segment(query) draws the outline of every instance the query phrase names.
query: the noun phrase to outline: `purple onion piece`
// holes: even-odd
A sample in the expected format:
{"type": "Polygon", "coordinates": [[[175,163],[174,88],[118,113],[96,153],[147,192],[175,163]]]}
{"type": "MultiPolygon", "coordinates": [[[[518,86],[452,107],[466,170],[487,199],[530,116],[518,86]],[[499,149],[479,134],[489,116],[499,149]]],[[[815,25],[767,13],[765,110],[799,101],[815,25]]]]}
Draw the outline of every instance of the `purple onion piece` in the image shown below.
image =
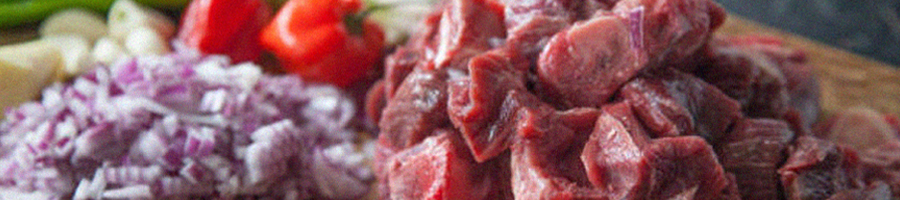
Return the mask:
{"type": "Polygon", "coordinates": [[[367,184],[347,173],[347,170],[333,163],[324,155],[320,149],[316,148],[313,153],[313,162],[312,167],[314,179],[318,188],[318,191],[327,197],[333,199],[352,199],[357,198],[365,194],[368,189],[367,184]]]}
{"type": "Polygon", "coordinates": [[[118,184],[128,185],[137,184],[147,184],[152,183],[162,176],[164,172],[162,168],[158,166],[141,167],[137,166],[125,166],[123,167],[114,167],[99,169],[104,175],[105,180],[109,183],[118,184]]]}
{"type": "Polygon", "coordinates": [[[627,17],[629,25],[631,35],[631,39],[632,43],[631,46],[633,50],[639,51],[643,50],[644,37],[643,26],[643,20],[645,9],[642,5],[638,7],[633,9],[629,12],[627,17]]]}
{"type": "Polygon", "coordinates": [[[189,182],[193,184],[197,184],[206,182],[212,178],[204,167],[192,161],[191,161],[186,165],[179,171],[179,175],[189,182]]]}

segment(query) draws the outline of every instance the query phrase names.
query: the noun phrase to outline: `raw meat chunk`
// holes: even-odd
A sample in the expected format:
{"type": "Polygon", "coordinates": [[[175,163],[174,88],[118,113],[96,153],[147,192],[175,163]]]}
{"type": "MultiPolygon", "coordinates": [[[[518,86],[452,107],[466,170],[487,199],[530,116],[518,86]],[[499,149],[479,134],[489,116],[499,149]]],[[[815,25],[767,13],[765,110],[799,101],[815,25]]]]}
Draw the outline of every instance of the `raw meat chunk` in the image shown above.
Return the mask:
{"type": "Polygon", "coordinates": [[[702,46],[709,38],[711,34],[724,20],[724,11],[713,2],[708,0],[628,0],[618,2],[612,12],[600,12],[589,20],[575,25],[558,33],[551,40],[539,57],[537,74],[541,83],[549,89],[546,93],[562,100],[569,107],[598,107],[609,101],[611,96],[624,84],[644,69],[661,66],[669,62],[676,62],[686,58],[702,46]]]}
{"type": "Polygon", "coordinates": [[[503,20],[502,7],[492,1],[482,0],[453,0],[448,2],[441,19],[438,31],[438,45],[435,54],[434,60],[435,67],[439,69],[447,67],[457,67],[461,69],[465,68],[468,59],[483,52],[501,45],[506,37],[506,32],[503,25],[503,20]]]}
{"type": "Polygon", "coordinates": [[[633,33],[639,38],[636,49],[647,52],[651,57],[649,62],[654,63],[678,62],[688,57],[698,50],[709,40],[713,32],[724,23],[726,13],[716,2],[708,0],[620,0],[612,10],[619,15],[630,15],[629,23],[633,33]],[[634,17],[639,17],[637,21],[634,17]]]}
{"type": "Polygon", "coordinates": [[[565,18],[541,16],[536,16],[530,19],[525,23],[516,28],[510,28],[506,45],[512,47],[526,56],[531,60],[536,60],[538,55],[544,48],[550,40],[553,35],[570,26],[570,22],[565,18]]]}
{"type": "Polygon", "coordinates": [[[365,96],[364,109],[366,117],[374,124],[378,124],[383,110],[387,103],[386,94],[386,88],[384,80],[380,80],[373,84],[365,96]]]}
{"type": "Polygon", "coordinates": [[[892,196],[890,188],[885,184],[881,182],[876,183],[872,184],[865,188],[852,190],[843,191],[829,197],[828,200],[891,200],[892,196]]]}
{"type": "Polygon", "coordinates": [[[892,192],[893,198],[900,199],[900,141],[894,140],[888,142],[885,144],[860,152],[860,155],[864,180],[868,183],[873,184],[873,183],[882,182],[887,184],[892,192]]]}
{"type": "Polygon", "coordinates": [[[594,131],[584,148],[582,159],[591,182],[600,192],[608,195],[609,199],[739,199],[734,181],[727,175],[719,164],[711,147],[702,138],[691,136],[669,137],[652,140],[642,132],[634,116],[630,111],[627,103],[621,103],[605,108],[597,122],[594,131]]]}
{"type": "Polygon", "coordinates": [[[523,103],[506,95],[511,90],[526,91],[524,77],[525,69],[516,69],[507,51],[499,50],[486,53],[473,58],[469,62],[469,77],[452,83],[449,87],[450,100],[448,106],[448,112],[455,127],[459,129],[477,161],[481,162],[498,155],[503,151],[507,149],[516,131],[515,122],[517,118],[517,111],[523,106],[530,106],[537,103],[537,99],[531,102],[524,102],[530,105],[519,105],[523,103]]]}
{"type": "Polygon", "coordinates": [[[614,1],[608,0],[501,0],[505,5],[505,24],[507,27],[508,40],[507,38],[508,45],[516,49],[526,57],[530,58],[538,54],[544,47],[553,35],[569,26],[579,20],[587,18],[592,15],[595,11],[612,7],[614,1]]]}
{"type": "Polygon", "coordinates": [[[384,91],[383,91],[385,99],[388,100],[395,95],[395,93],[404,80],[413,70],[418,65],[424,65],[421,60],[422,54],[421,49],[411,49],[408,47],[399,47],[396,51],[385,59],[385,66],[384,91]]]}
{"type": "Polygon", "coordinates": [[[410,40],[405,45],[398,47],[396,51],[385,58],[384,83],[386,88],[385,91],[385,96],[388,101],[394,94],[408,74],[412,72],[414,68],[421,68],[426,66],[433,65],[432,59],[425,56],[433,55],[437,48],[438,42],[438,33],[439,23],[442,17],[442,9],[439,9],[434,12],[427,15],[420,25],[422,31],[417,32],[411,36],[410,40]]]}
{"type": "Polygon", "coordinates": [[[697,135],[702,137],[712,144],[717,144],[733,123],[742,116],[738,102],[723,94],[716,88],[699,79],[672,69],[660,69],[637,78],[625,85],[620,93],[620,97],[633,103],[636,115],[647,127],[651,136],[656,137],[687,135],[697,135]]]}
{"type": "Polygon", "coordinates": [[[870,148],[878,147],[888,142],[893,141],[900,140],[900,124],[898,124],[897,118],[891,115],[885,115],[866,107],[854,107],[843,111],[817,125],[815,132],[818,137],[825,138],[836,143],[846,145],[860,151],[866,150],[870,148]]]}
{"type": "Polygon", "coordinates": [[[779,185],[779,175],[777,171],[779,167],[787,158],[787,147],[794,138],[794,134],[786,122],[769,119],[748,119],[737,122],[729,134],[717,148],[719,159],[727,172],[734,174],[743,200],[759,200],[778,199],[781,195],[779,185]]]}
{"type": "Polygon", "coordinates": [[[572,27],[557,34],[540,55],[537,71],[539,82],[550,90],[545,92],[555,97],[565,104],[570,107],[598,107],[611,99],[609,99],[619,87],[630,79],[646,66],[648,56],[642,51],[633,47],[634,40],[640,39],[632,37],[627,20],[616,15],[607,15],[593,18],[583,23],[577,24],[572,27]]]}
{"type": "Polygon", "coordinates": [[[523,108],[519,122],[518,141],[512,145],[511,158],[511,166],[513,193],[517,199],[605,199],[605,194],[592,187],[585,173],[584,166],[579,157],[583,147],[590,133],[590,126],[584,128],[584,119],[596,119],[596,112],[584,111],[567,112],[559,113],[548,107],[542,106],[538,107],[523,108]],[[581,123],[577,126],[569,126],[572,122],[581,123]]]}
{"type": "Polygon", "coordinates": [[[649,184],[648,190],[635,193],[636,199],[740,199],[733,177],[727,176],[721,165],[717,162],[716,157],[712,149],[702,138],[694,136],[683,136],[667,138],[655,139],[650,146],[643,151],[646,160],[652,168],[651,177],[645,184],[649,184]]]}
{"type": "Polygon", "coordinates": [[[448,75],[442,71],[418,69],[408,76],[384,110],[379,125],[382,132],[379,136],[390,149],[399,150],[412,146],[429,136],[436,129],[451,125],[446,113],[447,100],[446,83],[448,75]]]}
{"type": "Polygon", "coordinates": [[[386,167],[388,171],[387,182],[389,190],[389,199],[455,200],[460,199],[486,200],[503,199],[513,199],[509,189],[509,171],[502,165],[508,165],[503,159],[499,159],[495,162],[477,164],[471,157],[457,135],[450,131],[440,131],[433,136],[426,139],[422,142],[397,154],[388,162],[386,167]]]}
{"type": "MultiPolygon", "coordinates": [[[[800,115],[804,126],[809,126],[817,121],[819,112],[819,88],[816,74],[813,72],[814,68],[807,64],[806,55],[801,51],[787,48],[779,38],[760,36],[742,36],[740,37],[720,37],[711,42],[711,46],[719,46],[707,53],[711,59],[710,64],[728,68],[737,66],[721,66],[721,64],[739,65],[750,64],[765,70],[767,74],[774,75],[779,79],[783,79],[785,88],[789,99],[787,106],[796,110],[800,115]],[[716,57],[729,59],[716,61],[716,57]],[[744,62],[739,60],[745,60],[750,62],[744,62]]],[[[764,106],[761,109],[782,107],[782,97],[771,94],[781,94],[781,91],[772,91],[771,85],[768,89],[762,88],[766,91],[757,91],[756,94],[761,94],[765,97],[768,91],[770,98],[777,97],[771,106],[765,106],[765,98],[756,97],[756,104],[764,106]]],[[[754,83],[759,85],[766,82],[754,83]]],[[[768,113],[774,113],[770,109],[768,113]]],[[[741,99],[739,96],[734,98],[741,99]]]]}
{"type": "Polygon", "coordinates": [[[640,127],[632,128],[636,122],[630,108],[627,103],[621,103],[613,106],[604,107],[604,113],[598,119],[594,131],[584,148],[581,157],[589,179],[595,187],[603,189],[613,199],[622,199],[639,189],[645,183],[651,169],[644,163],[643,148],[650,144],[650,139],[640,127]]]}
{"type": "Polygon", "coordinates": [[[812,200],[827,199],[833,195],[843,191],[861,188],[859,161],[855,152],[825,140],[818,139],[808,136],[797,138],[796,145],[790,152],[790,156],[786,162],[778,171],[780,175],[786,198],[792,200],[812,200]]]}
{"type": "Polygon", "coordinates": [[[729,96],[740,102],[743,110],[749,117],[782,119],[790,107],[790,99],[786,85],[786,80],[774,59],[757,49],[730,43],[723,38],[711,43],[708,61],[694,73],[699,77],[720,89],[729,96]]]}

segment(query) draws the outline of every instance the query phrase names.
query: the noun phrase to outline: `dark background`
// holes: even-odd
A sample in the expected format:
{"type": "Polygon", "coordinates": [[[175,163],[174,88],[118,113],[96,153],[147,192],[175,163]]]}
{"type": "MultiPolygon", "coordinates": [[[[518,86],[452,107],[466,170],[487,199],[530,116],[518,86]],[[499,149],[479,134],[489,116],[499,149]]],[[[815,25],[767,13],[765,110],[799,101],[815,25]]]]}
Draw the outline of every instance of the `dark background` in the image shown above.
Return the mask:
{"type": "Polygon", "coordinates": [[[730,12],[780,29],[798,34],[872,58],[883,61],[895,66],[900,66],[900,0],[717,0],[730,12]]]}

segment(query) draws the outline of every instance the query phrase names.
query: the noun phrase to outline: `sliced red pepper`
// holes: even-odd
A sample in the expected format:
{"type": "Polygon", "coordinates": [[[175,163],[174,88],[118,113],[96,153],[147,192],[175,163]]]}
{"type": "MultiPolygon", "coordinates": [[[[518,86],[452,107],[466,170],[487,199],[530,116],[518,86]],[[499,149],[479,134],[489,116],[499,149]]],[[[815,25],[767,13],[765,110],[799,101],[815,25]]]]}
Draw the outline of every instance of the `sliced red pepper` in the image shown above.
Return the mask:
{"type": "Polygon", "coordinates": [[[367,12],[361,11],[363,5],[357,0],[291,0],[284,5],[269,25],[264,28],[260,38],[262,45],[278,57],[286,71],[296,74],[308,80],[331,83],[343,87],[348,86],[364,76],[380,58],[384,39],[384,34],[380,27],[366,18],[367,12]]]}
{"type": "Polygon", "coordinates": [[[225,54],[232,58],[235,62],[252,61],[258,58],[262,49],[258,42],[259,33],[271,16],[270,7],[262,0],[193,0],[184,13],[178,39],[188,46],[195,48],[206,54],[225,54]]]}

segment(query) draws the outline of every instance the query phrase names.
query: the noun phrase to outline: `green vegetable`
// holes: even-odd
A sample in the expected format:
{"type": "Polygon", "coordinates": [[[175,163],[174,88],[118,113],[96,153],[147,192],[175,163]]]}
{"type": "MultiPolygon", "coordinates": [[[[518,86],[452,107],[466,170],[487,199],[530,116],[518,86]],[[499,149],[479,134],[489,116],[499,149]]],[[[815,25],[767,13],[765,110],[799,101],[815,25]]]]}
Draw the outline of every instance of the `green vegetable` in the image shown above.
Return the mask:
{"type": "MultiPolygon", "coordinates": [[[[275,11],[279,10],[283,4],[287,2],[289,0],[266,0],[266,1],[271,8],[275,11]]],[[[3,0],[0,0],[1,1],[3,0]]]]}
{"type": "MultiPolygon", "coordinates": [[[[106,13],[115,0],[0,0],[0,28],[5,28],[30,23],[38,22],[56,12],[69,8],[76,7],[80,7],[92,10],[97,12],[106,13]]],[[[164,9],[181,9],[191,0],[136,0],[138,3],[164,9]]]]}
{"type": "Polygon", "coordinates": [[[185,7],[191,0],[134,0],[137,2],[141,4],[150,6],[158,8],[170,9],[174,10],[175,9],[181,9],[185,7]]]}

